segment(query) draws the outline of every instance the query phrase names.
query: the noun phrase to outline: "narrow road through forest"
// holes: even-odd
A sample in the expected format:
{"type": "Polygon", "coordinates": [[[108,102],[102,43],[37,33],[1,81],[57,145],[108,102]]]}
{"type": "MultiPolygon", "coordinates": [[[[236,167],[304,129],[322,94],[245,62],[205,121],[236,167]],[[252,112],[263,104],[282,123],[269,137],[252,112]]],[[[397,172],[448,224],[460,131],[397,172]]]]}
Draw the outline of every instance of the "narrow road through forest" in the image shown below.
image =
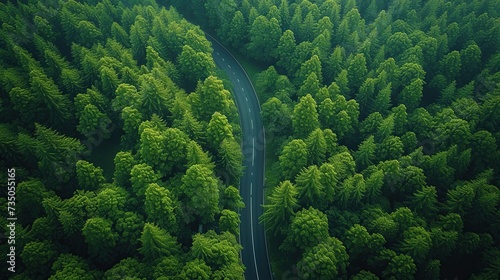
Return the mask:
{"type": "Polygon", "coordinates": [[[245,278],[251,280],[255,279],[262,280],[272,279],[263,224],[259,224],[258,218],[263,212],[264,195],[263,191],[265,158],[265,135],[260,113],[260,105],[251,81],[242,67],[231,53],[214,38],[207,34],[207,39],[212,42],[213,50],[213,58],[219,68],[226,72],[233,86],[234,97],[238,108],[243,136],[242,146],[244,157],[245,170],[240,182],[240,193],[246,206],[241,211],[240,242],[243,247],[242,254],[243,263],[246,267],[245,278]]]}

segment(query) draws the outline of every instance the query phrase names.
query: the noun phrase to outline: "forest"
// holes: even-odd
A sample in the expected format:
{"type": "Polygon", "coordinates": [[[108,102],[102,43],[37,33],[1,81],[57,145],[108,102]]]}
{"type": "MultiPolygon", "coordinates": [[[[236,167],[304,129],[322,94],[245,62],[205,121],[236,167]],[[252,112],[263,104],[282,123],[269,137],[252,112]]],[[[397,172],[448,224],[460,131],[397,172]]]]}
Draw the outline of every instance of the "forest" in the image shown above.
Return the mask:
{"type": "MultiPolygon", "coordinates": [[[[238,180],[242,172],[238,114],[226,81],[216,68],[211,55],[212,49],[202,30],[184,19],[175,9],[161,6],[153,1],[30,1],[1,3],[1,70],[0,145],[2,170],[15,168],[17,185],[16,202],[16,273],[1,269],[3,279],[242,279],[244,268],[239,258],[241,247],[237,240],[239,225],[238,209],[244,206],[238,191],[238,180]]],[[[2,214],[8,212],[6,195],[1,196],[2,214]]],[[[2,240],[2,256],[7,256],[9,245],[2,240]]],[[[7,219],[1,219],[3,233],[7,228],[7,219]]],[[[2,171],[2,181],[7,182],[7,173],[2,171]]]]}
{"type": "MultiPolygon", "coordinates": [[[[500,1],[496,0],[162,0],[45,0],[10,0],[0,4],[0,179],[7,183],[9,169],[16,168],[16,272],[1,270],[1,279],[243,279],[245,268],[239,256],[243,248],[238,241],[240,221],[239,210],[245,206],[239,192],[239,179],[244,172],[240,122],[229,80],[213,61],[211,44],[203,31],[210,32],[259,71],[249,73],[259,97],[266,136],[266,199],[260,220],[265,226],[274,279],[500,279],[500,41],[500,1]]],[[[9,254],[7,219],[2,218],[1,255],[9,254]]],[[[3,218],[8,211],[7,188],[1,188],[0,204],[3,218]]]]}

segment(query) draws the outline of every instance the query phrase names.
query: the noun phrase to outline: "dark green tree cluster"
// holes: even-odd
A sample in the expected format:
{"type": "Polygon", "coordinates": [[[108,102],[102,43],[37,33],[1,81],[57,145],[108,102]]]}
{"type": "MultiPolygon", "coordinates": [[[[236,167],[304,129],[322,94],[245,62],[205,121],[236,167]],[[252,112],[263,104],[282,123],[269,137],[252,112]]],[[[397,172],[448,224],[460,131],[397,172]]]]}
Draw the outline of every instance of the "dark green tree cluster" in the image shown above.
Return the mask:
{"type": "MultiPolygon", "coordinates": [[[[269,191],[262,219],[268,230],[275,274],[284,275],[293,269],[301,279],[428,279],[453,278],[498,279],[499,228],[500,142],[499,110],[500,6],[498,1],[432,0],[428,1],[284,0],[216,0],[206,1],[190,0],[192,11],[184,10],[214,28],[222,41],[245,53],[248,57],[270,67],[256,76],[256,88],[262,99],[262,115],[266,128],[270,159],[275,163],[266,175],[269,191]]],[[[181,9],[180,1],[171,1],[181,9]]]]}
{"type": "MultiPolygon", "coordinates": [[[[237,240],[240,219],[237,211],[244,206],[237,187],[242,171],[242,154],[239,144],[241,135],[236,107],[223,81],[217,75],[211,45],[200,28],[188,22],[173,8],[160,7],[155,1],[62,1],[10,1],[0,4],[0,85],[0,166],[4,169],[15,167],[18,181],[16,212],[20,221],[16,230],[16,273],[12,275],[6,270],[1,271],[2,279],[180,279],[243,279],[244,268],[238,255],[242,249],[237,240]],[[102,147],[116,146],[115,152],[101,155],[102,147]]],[[[1,244],[2,255],[6,255],[9,244],[1,244]]],[[[2,205],[8,205],[2,197],[2,205]]]]}

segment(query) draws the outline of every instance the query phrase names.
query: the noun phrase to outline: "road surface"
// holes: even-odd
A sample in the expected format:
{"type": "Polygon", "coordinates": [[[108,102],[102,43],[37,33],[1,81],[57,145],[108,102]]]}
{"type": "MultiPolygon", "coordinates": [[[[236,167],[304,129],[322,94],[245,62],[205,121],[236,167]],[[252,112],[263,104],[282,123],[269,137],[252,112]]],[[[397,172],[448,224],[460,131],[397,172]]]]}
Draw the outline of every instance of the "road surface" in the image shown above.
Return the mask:
{"type": "Polygon", "coordinates": [[[233,86],[234,97],[238,108],[243,138],[242,145],[245,170],[240,182],[240,193],[246,206],[241,211],[240,242],[243,247],[242,254],[243,263],[246,267],[245,279],[252,280],[265,280],[272,279],[268,257],[264,226],[260,224],[258,218],[263,212],[262,206],[264,197],[263,189],[264,177],[265,134],[260,114],[260,105],[251,82],[244,70],[231,53],[212,37],[207,34],[208,40],[212,42],[213,51],[213,58],[218,67],[226,72],[233,86]]]}

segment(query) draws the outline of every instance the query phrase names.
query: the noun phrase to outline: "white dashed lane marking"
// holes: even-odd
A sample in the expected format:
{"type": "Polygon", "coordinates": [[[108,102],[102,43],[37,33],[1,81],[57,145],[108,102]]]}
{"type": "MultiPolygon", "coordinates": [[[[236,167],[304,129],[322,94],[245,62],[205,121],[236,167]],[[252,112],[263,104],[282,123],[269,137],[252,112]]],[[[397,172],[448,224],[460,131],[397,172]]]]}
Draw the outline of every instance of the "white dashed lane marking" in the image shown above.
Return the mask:
{"type": "Polygon", "coordinates": [[[252,166],[254,166],[255,154],[255,138],[253,138],[253,142],[252,153],[252,166]]]}

